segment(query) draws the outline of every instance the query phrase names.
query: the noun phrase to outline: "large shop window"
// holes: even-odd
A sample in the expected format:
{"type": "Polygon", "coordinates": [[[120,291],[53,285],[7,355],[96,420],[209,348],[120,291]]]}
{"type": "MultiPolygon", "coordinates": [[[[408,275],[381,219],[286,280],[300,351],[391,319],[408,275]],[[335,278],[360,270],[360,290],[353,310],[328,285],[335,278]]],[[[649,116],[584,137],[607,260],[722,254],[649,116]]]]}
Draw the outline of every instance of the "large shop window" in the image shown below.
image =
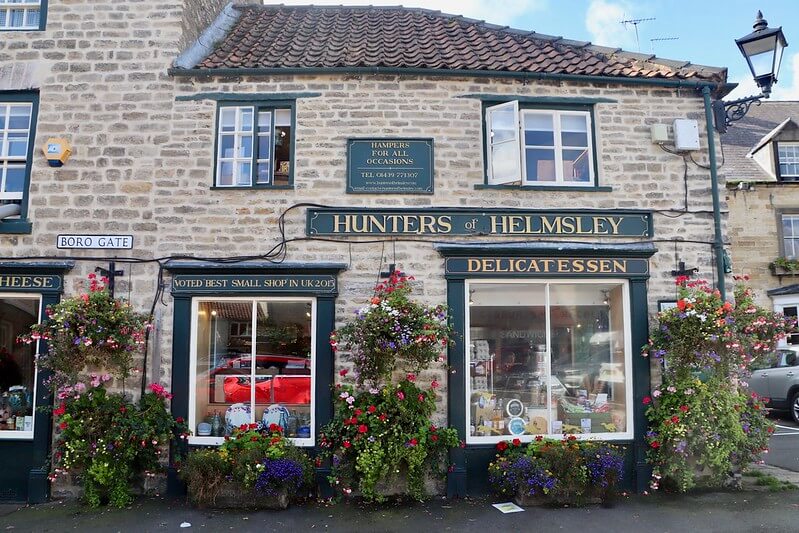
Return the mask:
{"type": "Polygon", "coordinates": [[[517,100],[486,108],[486,142],[488,185],[514,184],[519,185],[594,187],[595,183],[594,145],[591,109],[558,110],[536,109],[520,109],[517,100]]]}
{"type": "Polygon", "coordinates": [[[263,424],[277,423],[286,428],[286,434],[301,445],[313,445],[314,381],[315,341],[314,336],[315,300],[311,298],[195,298],[193,302],[192,313],[191,382],[189,422],[194,431],[193,444],[219,444],[234,427],[250,423],[263,424]]]}
{"type": "Polygon", "coordinates": [[[41,299],[39,295],[14,295],[0,293],[0,439],[32,439],[35,408],[36,388],[36,371],[35,362],[36,344],[16,343],[17,336],[29,332],[31,326],[37,322],[40,315],[41,299]]]}
{"type": "Polygon", "coordinates": [[[260,105],[226,105],[219,106],[215,187],[288,187],[292,185],[293,135],[293,104],[264,106],[260,105]]]}
{"type": "Polygon", "coordinates": [[[44,30],[44,21],[43,10],[46,8],[47,0],[0,0],[0,31],[9,30],[44,30]]]}
{"type": "Polygon", "coordinates": [[[578,282],[484,282],[468,282],[467,344],[468,396],[468,443],[491,443],[515,437],[528,441],[538,435],[576,434],[582,438],[632,439],[630,328],[628,285],[626,281],[578,282]]]}

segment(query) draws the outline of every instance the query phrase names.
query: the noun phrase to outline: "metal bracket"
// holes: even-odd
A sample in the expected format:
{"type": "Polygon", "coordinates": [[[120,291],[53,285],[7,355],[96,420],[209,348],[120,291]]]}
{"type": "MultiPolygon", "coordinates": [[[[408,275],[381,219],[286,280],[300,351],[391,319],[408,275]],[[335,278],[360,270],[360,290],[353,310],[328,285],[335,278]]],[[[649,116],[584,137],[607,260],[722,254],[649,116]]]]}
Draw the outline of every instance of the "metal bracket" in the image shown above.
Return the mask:
{"type": "Polygon", "coordinates": [[[761,93],[760,95],[752,96],[730,101],[716,100],[711,105],[714,117],[715,127],[716,131],[720,133],[726,133],[727,129],[732,123],[741,119],[748,113],[749,109],[753,103],[760,105],[762,98],[768,98],[768,95],[761,93]]]}

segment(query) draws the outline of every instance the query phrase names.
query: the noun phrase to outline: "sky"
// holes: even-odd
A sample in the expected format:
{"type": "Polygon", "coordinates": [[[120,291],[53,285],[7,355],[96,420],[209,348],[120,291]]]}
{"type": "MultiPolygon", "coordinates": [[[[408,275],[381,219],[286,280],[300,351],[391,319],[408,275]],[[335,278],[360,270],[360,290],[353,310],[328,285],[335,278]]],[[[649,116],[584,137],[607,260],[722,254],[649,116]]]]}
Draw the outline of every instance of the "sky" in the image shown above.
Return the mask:
{"type": "Polygon", "coordinates": [[[361,0],[264,0],[266,4],[279,3],[287,5],[403,5],[407,7],[421,7],[483,20],[487,22],[607,46],[619,47],[632,52],[652,53],[663,58],[689,61],[696,64],[729,68],[728,82],[741,84],[726,98],[736,98],[759,93],[753,81],[745,60],[733,41],[751,32],[757,11],[761,9],[770,27],[782,26],[788,43],[777,82],[772,91],[772,100],[799,100],[799,0],[617,0],[361,0]],[[621,21],[648,19],[634,24],[621,21]]]}

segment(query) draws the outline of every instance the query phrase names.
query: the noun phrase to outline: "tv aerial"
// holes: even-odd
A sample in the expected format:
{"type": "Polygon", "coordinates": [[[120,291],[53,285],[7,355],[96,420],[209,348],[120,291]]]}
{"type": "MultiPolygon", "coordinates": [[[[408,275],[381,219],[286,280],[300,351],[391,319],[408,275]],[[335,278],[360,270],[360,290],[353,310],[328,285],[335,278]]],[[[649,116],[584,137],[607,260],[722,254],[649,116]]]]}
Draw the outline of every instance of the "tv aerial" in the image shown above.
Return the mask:
{"type": "Polygon", "coordinates": [[[644,22],[656,20],[656,18],[653,17],[649,18],[643,18],[629,19],[621,20],[620,22],[626,29],[629,23],[634,26],[636,38],[636,44],[640,53],[640,45],[638,29],[638,25],[644,22]]]}

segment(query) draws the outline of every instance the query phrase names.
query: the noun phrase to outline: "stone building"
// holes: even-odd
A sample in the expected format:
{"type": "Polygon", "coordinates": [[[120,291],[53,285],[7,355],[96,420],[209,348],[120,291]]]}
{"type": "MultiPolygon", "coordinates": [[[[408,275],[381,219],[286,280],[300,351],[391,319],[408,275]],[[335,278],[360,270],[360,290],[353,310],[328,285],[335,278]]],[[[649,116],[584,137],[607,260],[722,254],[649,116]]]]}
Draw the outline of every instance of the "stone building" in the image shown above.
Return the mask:
{"type": "MultiPolygon", "coordinates": [[[[415,276],[415,294],[426,303],[447,302],[460,339],[447,356],[452,372],[434,371],[421,378],[442,382],[438,420],[459,429],[467,448],[453,452],[449,494],[483,491],[486,466],[499,439],[569,432],[616,441],[628,449],[628,484],[640,490],[647,486],[642,399],[650,389],[650,362],[638,355],[659,302],[675,299],[673,273],[681,261],[713,280],[713,205],[708,169],[706,105],[726,93],[726,70],[657,58],[420,9],[357,7],[222,6],[220,2],[41,0],[19,6],[0,4],[0,170],[0,344],[22,368],[20,383],[38,406],[51,401],[32,365],[33,350],[24,353],[11,341],[21,329],[41,318],[42,306],[83,290],[87,274],[116,260],[116,294],[155,314],[144,377],[171,387],[173,413],[189,420],[195,445],[221,442],[198,425],[218,411],[259,420],[269,404],[284,403],[297,421],[291,436],[308,447],[331,414],[330,385],[347,362],[330,353],[328,334],[366,303],[376,279],[392,265],[415,276]],[[676,119],[685,119],[694,162],[672,151],[673,136],[652,142],[652,126],[671,126],[676,119]],[[61,166],[50,166],[41,149],[47,143],[57,155],[63,146],[49,138],[69,141],[72,156],[61,166]]],[[[17,460],[0,474],[1,498],[41,501],[48,496],[46,457],[51,437],[49,416],[28,407],[21,429],[7,421],[0,431],[0,454],[17,460]]]]}
{"type": "MultiPolygon", "coordinates": [[[[796,277],[799,272],[799,250],[795,247],[799,239],[799,102],[783,101],[762,101],[760,105],[752,106],[746,116],[721,136],[725,154],[724,162],[727,179],[727,199],[729,211],[729,237],[735,274],[750,276],[749,284],[756,289],[760,304],[796,318],[799,305],[799,287],[796,277]]],[[[792,344],[799,341],[791,336],[785,341],[792,344]]]]}

